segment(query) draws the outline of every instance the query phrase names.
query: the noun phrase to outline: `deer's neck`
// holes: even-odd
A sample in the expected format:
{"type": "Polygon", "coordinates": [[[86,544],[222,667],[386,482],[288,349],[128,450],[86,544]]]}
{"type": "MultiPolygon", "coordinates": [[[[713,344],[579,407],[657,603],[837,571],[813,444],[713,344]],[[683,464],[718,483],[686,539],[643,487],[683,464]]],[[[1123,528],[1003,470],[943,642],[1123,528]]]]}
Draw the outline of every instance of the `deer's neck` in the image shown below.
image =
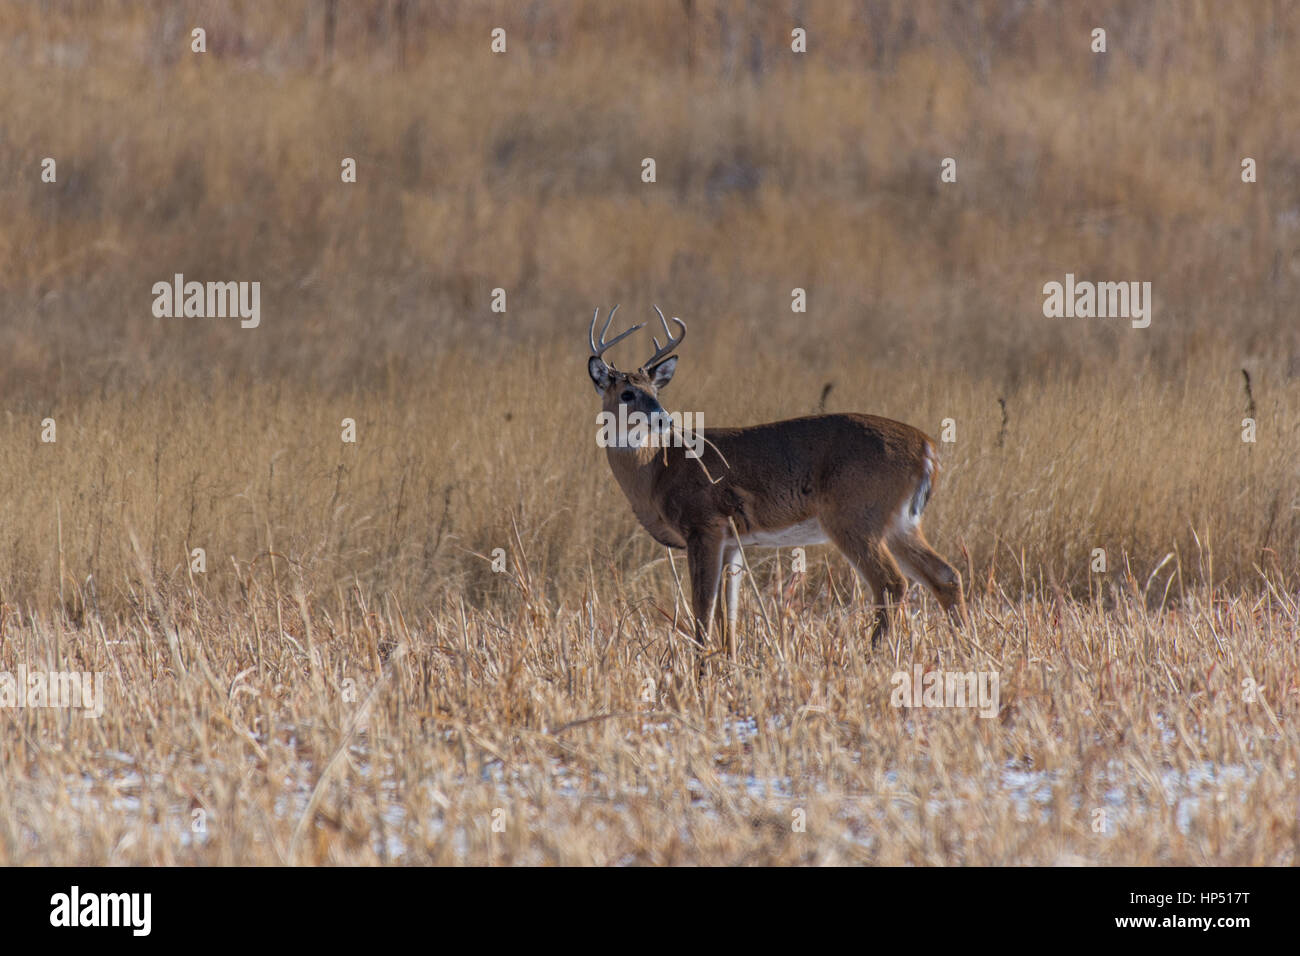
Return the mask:
{"type": "Polygon", "coordinates": [[[634,448],[611,447],[607,448],[607,457],[612,471],[641,525],[661,543],[678,546],[682,543],[681,536],[664,521],[655,493],[657,484],[665,469],[663,448],[654,447],[634,448]]]}
{"type": "Polygon", "coordinates": [[[636,509],[638,502],[650,502],[656,481],[663,470],[663,449],[654,447],[632,448],[610,446],[607,450],[607,458],[618,483],[636,509]]]}

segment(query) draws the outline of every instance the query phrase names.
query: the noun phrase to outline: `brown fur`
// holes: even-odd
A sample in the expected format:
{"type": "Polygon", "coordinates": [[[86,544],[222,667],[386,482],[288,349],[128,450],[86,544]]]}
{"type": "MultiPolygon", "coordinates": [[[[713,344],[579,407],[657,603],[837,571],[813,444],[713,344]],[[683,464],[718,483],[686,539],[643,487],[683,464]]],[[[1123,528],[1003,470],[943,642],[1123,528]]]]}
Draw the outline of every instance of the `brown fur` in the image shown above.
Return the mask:
{"type": "MultiPolygon", "coordinates": [[[[613,473],[643,527],[663,545],[686,548],[697,641],[706,645],[719,585],[723,548],[731,536],[730,520],[741,535],[781,529],[816,518],[828,536],[867,581],[881,606],[872,632],[873,647],[889,629],[893,612],[906,588],[904,572],[929,588],[955,622],[966,617],[960,576],[926,541],[918,521],[900,528],[896,517],[913,501],[924,479],[927,456],[931,462],[931,485],[937,478],[933,441],[920,431],[898,421],[862,414],[832,414],[800,418],[741,428],[706,428],[701,431],[710,443],[700,461],[687,456],[687,448],[608,448],[607,455],[613,473]]],[[[644,409],[659,408],[653,368],[629,373],[607,368],[611,380],[602,391],[604,409],[617,414],[622,394],[630,390],[636,396],[629,404],[644,409]]]]}

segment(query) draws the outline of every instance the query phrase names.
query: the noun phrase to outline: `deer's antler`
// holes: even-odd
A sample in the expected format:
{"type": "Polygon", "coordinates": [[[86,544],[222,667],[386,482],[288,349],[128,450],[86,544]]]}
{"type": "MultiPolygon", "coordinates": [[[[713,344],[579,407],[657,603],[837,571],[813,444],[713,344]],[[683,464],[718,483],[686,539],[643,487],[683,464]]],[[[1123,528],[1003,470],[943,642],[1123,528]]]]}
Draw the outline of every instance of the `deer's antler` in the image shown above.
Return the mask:
{"type": "Polygon", "coordinates": [[[595,333],[595,329],[599,313],[598,306],[594,312],[589,334],[589,340],[593,357],[602,357],[605,352],[618,342],[644,327],[645,323],[637,325],[621,333],[606,343],[605,336],[608,331],[619,306],[617,304],[610,312],[602,330],[598,342],[595,333]]]}
{"type": "Polygon", "coordinates": [[[642,367],[649,368],[677,348],[684,339],[686,332],[686,325],[679,317],[673,317],[672,321],[680,327],[681,333],[675,340],[673,337],[663,313],[656,304],[653,308],[657,312],[667,339],[667,344],[661,348],[657,338],[652,339],[657,349],[656,353],[642,367]]]}

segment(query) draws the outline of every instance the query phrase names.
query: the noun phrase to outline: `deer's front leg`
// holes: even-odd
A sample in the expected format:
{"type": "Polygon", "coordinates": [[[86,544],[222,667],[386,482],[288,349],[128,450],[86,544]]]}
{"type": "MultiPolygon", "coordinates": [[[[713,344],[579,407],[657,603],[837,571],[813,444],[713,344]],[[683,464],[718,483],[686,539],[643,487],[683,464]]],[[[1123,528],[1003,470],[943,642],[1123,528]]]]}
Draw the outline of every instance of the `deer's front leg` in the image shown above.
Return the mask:
{"type": "Polygon", "coordinates": [[[719,584],[721,570],[723,533],[718,528],[691,533],[687,537],[687,558],[692,590],[692,598],[696,640],[702,649],[708,646],[709,629],[719,584]]]}

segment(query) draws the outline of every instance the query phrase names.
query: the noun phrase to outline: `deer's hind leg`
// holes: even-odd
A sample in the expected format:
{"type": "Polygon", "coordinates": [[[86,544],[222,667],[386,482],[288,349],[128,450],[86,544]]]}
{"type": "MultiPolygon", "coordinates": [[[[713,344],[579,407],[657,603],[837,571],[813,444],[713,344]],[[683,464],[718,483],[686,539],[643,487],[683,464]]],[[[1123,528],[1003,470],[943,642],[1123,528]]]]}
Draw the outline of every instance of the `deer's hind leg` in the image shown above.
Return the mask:
{"type": "Polygon", "coordinates": [[[877,646],[881,638],[888,634],[907,585],[898,565],[883,539],[883,521],[873,511],[862,515],[848,515],[836,513],[821,516],[820,521],[828,537],[850,561],[872,590],[876,602],[879,606],[871,633],[871,645],[877,646]]]}
{"type": "Polygon", "coordinates": [[[931,548],[919,526],[915,525],[891,536],[889,543],[890,550],[896,556],[898,563],[907,576],[930,590],[954,624],[960,625],[966,621],[967,616],[960,574],[940,555],[931,548]]]}

